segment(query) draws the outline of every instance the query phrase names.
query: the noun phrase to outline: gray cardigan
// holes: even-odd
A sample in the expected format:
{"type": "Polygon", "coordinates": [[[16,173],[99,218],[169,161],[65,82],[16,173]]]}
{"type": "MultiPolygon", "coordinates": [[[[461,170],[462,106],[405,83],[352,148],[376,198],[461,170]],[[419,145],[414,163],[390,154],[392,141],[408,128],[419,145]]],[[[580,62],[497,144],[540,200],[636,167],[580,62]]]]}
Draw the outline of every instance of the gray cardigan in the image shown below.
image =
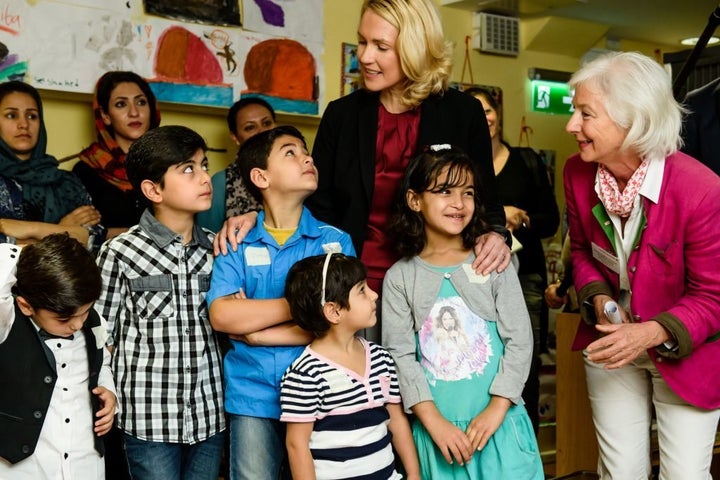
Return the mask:
{"type": "Polygon", "coordinates": [[[482,319],[498,322],[498,331],[505,348],[498,372],[490,387],[490,394],[505,397],[517,404],[522,403],[521,394],[530,369],[533,345],[531,324],[515,269],[511,265],[502,273],[493,272],[488,278],[476,275],[470,266],[475,257],[472,253],[464,263],[451,273],[442,274],[418,257],[400,260],[389,269],[384,280],[382,299],[382,343],[392,355],[397,365],[401,393],[404,406],[407,411],[417,403],[433,400],[424,371],[416,357],[416,334],[437,299],[443,278],[447,277],[471,310],[482,319]]]}

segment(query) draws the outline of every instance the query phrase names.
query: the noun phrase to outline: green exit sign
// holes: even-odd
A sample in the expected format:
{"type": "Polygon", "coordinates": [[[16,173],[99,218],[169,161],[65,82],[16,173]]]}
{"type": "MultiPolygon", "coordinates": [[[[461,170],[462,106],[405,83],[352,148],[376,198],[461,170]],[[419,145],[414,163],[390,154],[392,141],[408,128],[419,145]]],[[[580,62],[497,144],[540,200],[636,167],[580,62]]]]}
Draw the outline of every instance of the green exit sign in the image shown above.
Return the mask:
{"type": "Polygon", "coordinates": [[[573,112],[572,97],[569,85],[566,83],[553,82],[538,80],[531,80],[532,92],[532,111],[545,113],[571,115],[573,112]]]}

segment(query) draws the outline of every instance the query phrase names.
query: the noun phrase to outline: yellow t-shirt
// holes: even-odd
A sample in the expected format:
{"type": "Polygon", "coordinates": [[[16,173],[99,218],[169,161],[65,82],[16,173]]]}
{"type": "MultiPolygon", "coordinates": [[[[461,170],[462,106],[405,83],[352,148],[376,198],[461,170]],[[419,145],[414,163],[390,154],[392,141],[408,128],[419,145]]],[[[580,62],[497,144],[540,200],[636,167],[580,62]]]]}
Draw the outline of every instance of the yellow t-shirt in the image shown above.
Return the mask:
{"type": "Polygon", "coordinates": [[[268,225],[264,224],[264,226],[267,231],[276,241],[281,247],[294,233],[297,229],[297,227],[288,229],[282,229],[269,227],[268,225]]]}

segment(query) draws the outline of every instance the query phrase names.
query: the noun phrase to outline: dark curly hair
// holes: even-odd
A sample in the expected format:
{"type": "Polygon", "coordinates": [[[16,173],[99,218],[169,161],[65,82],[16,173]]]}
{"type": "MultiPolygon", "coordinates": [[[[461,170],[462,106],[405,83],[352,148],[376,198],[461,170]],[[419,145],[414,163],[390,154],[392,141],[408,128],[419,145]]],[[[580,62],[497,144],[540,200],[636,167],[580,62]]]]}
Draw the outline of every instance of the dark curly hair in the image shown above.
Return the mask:
{"type": "Polygon", "coordinates": [[[475,208],[472,219],[462,232],[463,246],[469,249],[475,245],[477,237],[490,230],[482,217],[484,213],[481,185],[472,160],[458,147],[443,146],[436,150],[431,147],[413,159],[408,166],[396,195],[395,203],[388,230],[396,251],[403,257],[410,257],[420,254],[426,245],[425,221],[420,212],[413,211],[408,205],[406,197],[409,190],[418,193],[429,191],[437,191],[458,186],[464,183],[468,175],[472,177],[475,188],[474,202],[475,208]],[[446,170],[447,176],[443,183],[439,185],[438,180],[446,170]]]}

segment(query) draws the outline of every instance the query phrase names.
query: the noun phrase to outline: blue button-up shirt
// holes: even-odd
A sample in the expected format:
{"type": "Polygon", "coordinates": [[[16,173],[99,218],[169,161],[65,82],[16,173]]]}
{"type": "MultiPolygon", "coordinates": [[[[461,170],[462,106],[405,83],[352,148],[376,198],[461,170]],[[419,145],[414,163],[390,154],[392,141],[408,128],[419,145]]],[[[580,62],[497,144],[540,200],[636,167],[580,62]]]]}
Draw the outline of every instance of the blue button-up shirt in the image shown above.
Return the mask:
{"type": "MultiPolygon", "coordinates": [[[[347,233],[317,220],[304,207],[297,230],[281,247],[263,226],[264,212],[259,213],[256,227],[250,231],[237,250],[216,258],[213,270],[210,290],[206,296],[209,306],[217,298],[237,293],[241,288],[248,299],[271,299],[284,297],[286,278],[289,270],[298,260],[330,251],[338,251],[348,255],[355,255],[351,239],[347,233]]],[[[287,368],[304,351],[304,346],[250,346],[240,341],[232,340],[232,348],[225,357],[225,409],[231,414],[278,419],[280,415],[280,381],[287,368]]],[[[239,311],[237,322],[243,322],[243,312],[239,311]]]]}

